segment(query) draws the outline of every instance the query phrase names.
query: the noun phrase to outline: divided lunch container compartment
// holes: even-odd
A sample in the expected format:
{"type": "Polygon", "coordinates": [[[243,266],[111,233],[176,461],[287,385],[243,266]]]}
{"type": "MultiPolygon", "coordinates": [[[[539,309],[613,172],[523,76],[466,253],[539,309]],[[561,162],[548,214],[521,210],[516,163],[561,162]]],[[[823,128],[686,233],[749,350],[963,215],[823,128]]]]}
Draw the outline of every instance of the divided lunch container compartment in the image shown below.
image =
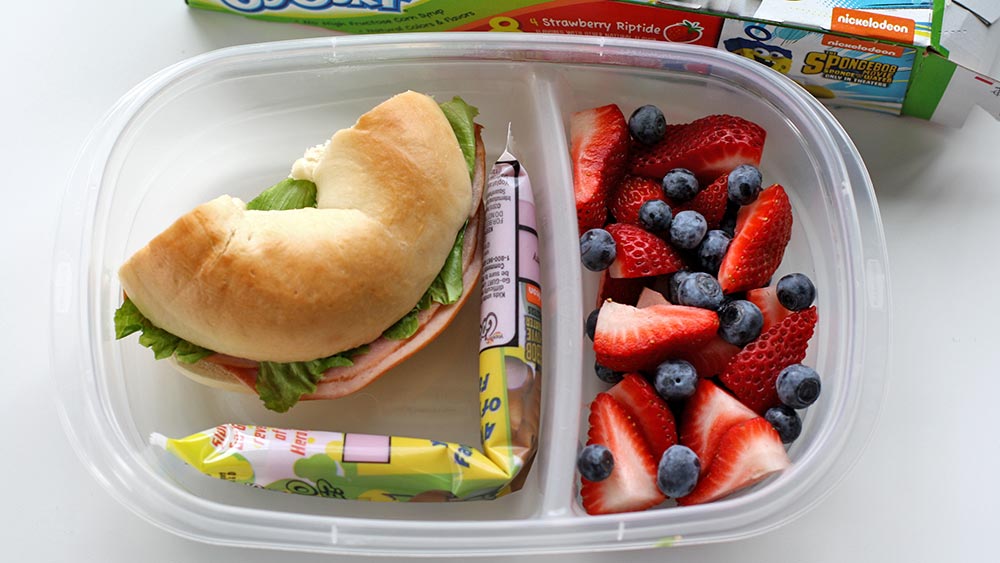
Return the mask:
{"type": "Polygon", "coordinates": [[[62,211],[53,275],[53,362],[64,427],[83,462],[114,496],[140,516],[178,535],[216,544],[341,553],[432,555],[581,552],[717,542],[755,535],[789,521],[823,498],[859,457],[873,428],[882,399],[887,360],[889,309],[886,250],[871,183],[857,150],[829,112],[797,85],[763,66],[718,50],[680,45],[589,37],[470,33],[337,37],[241,46],[200,55],[155,74],[121,99],[92,133],[71,178],[62,211]],[[286,175],[294,159],[381,101],[407,88],[428,93],[443,101],[457,94],[480,109],[489,164],[501,154],[510,121],[518,155],[531,176],[537,205],[543,291],[543,400],[541,444],[524,489],[495,501],[415,504],[332,500],[275,493],[211,479],[149,445],[151,431],[178,438],[225,422],[432,438],[478,445],[478,298],[474,296],[446,333],[416,356],[355,395],[335,401],[301,403],[285,415],[266,411],[256,397],[206,388],[180,376],[131,338],[114,339],[113,313],[120,301],[119,264],[184,212],[225,192],[246,200],[286,175]],[[805,412],[803,435],[790,447],[791,468],[729,499],[705,505],[604,516],[585,515],[578,498],[574,456],[586,437],[587,405],[604,386],[593,374],[593,355],[581,325],[594,304],[598,276],[580,268],[567,127],[572,112],[617,102],[626,115],[641,104],[656,103],[674,123],[714,113],[735,113],[759,123],[769,132],[762,165],[765,181],[786,186],[794,208],[793,237],[778,275],[800,270],[817,282],[820,320],[807,360],[824,377],[823,397],[805,412]]]}

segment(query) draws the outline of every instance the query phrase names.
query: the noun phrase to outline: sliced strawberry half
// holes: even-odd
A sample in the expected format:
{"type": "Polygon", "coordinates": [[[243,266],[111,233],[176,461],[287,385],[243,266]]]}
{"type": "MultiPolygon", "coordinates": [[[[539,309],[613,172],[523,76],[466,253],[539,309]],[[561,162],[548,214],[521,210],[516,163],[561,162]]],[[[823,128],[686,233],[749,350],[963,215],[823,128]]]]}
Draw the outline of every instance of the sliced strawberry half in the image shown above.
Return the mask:
{"type": "Polygon", "coordinates": [[[721,374],[732,359],[741,349],[741,348],[724,340],[717,335],[701,347],[683,352],[679,355],[680,359],[686,360],[694,366],[700,378],[707,378],[721,374]]]}
{"type": "Polygon", "coordinates": [[[783,470],[791,464],[778,433],[767,420],[757,417],[734,425],[723,435],[709,469],[702,477],[690,494],[676,500],[681,505],[691,505],[709,502],[722,498],[762,480],[774,473],[783,470]]]}
{"type": "Polygon", "coordinates": [[[603,226],[606,220],[608,199],[611,191],[620,181],[624,172],[629,146],[629,134],[626,119],[617,105],[611,104],[574,113],[570,121],[571,151],[579,232],[583,233],[589,229],[603,226]]]}
{"type": "Polygon", "coordinates": [[[736,231],[721,264],[718,278],[724,293],[731,293],[758,288],[767,284],[780,264],[786,247],[791,237],[792,222],[792,209],[787,195],[782,187],[776,184],[762,191],[755,202],[740,209],[737,216],[736,231]]]}
{"type": "Polygon", "coordinates": [[[640,226],[639,217],[639,211],[644,203],[651,200],[664,199],[664,194],[660,183],[652,179],[629,175],[625,175],[623,179],[613,191],[609,200],[609,209],[616,222],[640,226]]]}
{"type": "Polygon", "coordinates": [[[609,300],[619,303],[629,305],[636,305],[640,295],[646,284],[652,281],[648,278],[612,278],[606,269],[602,274],[599,284],[598,291],[597,307],[602,306],[605,301],[609,300]]]}
{"type": "Polygon", "coordinates": [[[766,136],[764,129],[754,123],[740,117],[728,115],[711,115],[687,124],[668,125],[664,139],[657,144],[645,146],[633,141],[629,161],[630,174],[661,179],[670,169],[685,168],[693,171],[702,185],[707,185],[741,164],[759,165],[766,136]]]}
{"type": "Polygon", "coordinates": [[[721,176],[708,186],[704,188],[693,198],[686,202],[677,202],[673,200],[667,200],[674,215],[682,211],[691,210],[700,213],[705,219],[709,229],[717,229],[720,224],[725,213],[728,201],[728,172],[721,176]]]}
{"type": "Polygon", "coordinates": [[[615,371],[626,372],[650,370],[666,359],[690,347],[700,347],[714,336],[718,328],[718,316],[712,311],[700,308],[672,305],[655,305],[640,309],[632,306],[606,301],[602,306],[599,314],[594,337],[594,348],[597,362],[615,371]]]}
{"type": "Polygon", "coordinates": [[[792,311],[786,308],[778,301],[775,286],[767,286],[769,287],[760,288],[747,291],[746,299],[752,302],[761,310],[763,317],[763,324],[761,333],[767,332],[771,327],[775,326],[792,313],[792,311]]]}
{"type": "Polygon", "coordinates": [[[706,473],[713,460],[715,453],[724,434],[734,425],[759,416],[709,380],[701,379],[698,383],[695,393],[687,402],[681,417],[680,430],[680,443],[690,448],[700,459],[702,476],[706,473]]]}
{"type": "Polygon", "coordinates": [[[618,401],[638,426],[638,430],[649,447],[655,460],[659,460],[665,450],[677,443],[675,420],[669,407],[650,384],[640,375],[636,373],[625,374],[623,379],[607,392],[618,401]]]}
{"type": "Polygon", "coordinates": [[[720,380],[744,405],[762,415],[767,409],[781,404],[777,394],[775,383],[781,370],[790,365],[802,362],[806,355],[808,343],[814,332],[818,319],[816,308],[811,307],[802,311],[792,313],[778,324],[762,334],[736,354],[720,376],[720,380]]]}
{"type": "Polygon", "coordinates": [[[609,477],[599,482],[592,482],[582,478],[581,496],[584,508],[589,514],[604,514],[644,510],[664,501],[665,497],[658,489],[655,483],[657,468],[657,462],[640,434],[636,424],[628,415],[625,409],[608,393],[599,393],[590,406],[588,444],[602,444],[610,450],[614,459],[614,467],[609,477]]]}
{"type": "Polygon", "coordinates": [[[607,226],[607,230],[615,241],[617,254],[615,260],[607,270],[611,277],[622,278],[651,277],[671,273],[684,267],[683,259],[673,248],[662,239],[637,226],[623,223],[616,223],[607,226]]]}

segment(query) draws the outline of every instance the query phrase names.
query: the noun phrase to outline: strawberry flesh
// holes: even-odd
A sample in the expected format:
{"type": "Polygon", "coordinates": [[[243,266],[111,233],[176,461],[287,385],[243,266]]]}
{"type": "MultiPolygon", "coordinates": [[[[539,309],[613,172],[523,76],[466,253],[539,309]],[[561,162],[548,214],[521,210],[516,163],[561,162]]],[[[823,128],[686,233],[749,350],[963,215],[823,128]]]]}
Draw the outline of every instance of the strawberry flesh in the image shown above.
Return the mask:
{"type": "Polygon", "coordinates": [[[660,397],[652,386],[640,375],[636,373],[625,374],[623,379],[608,391],[622,406],[637,425],[640,433],[650,449],[654,459],[659,460],[665,450],[678,442],[674,417],[666,402],[660,397]]]}
{"type": "Polygon", "coordinates": [[[644,203],[651,200],[664,200],[664,195],[660,183],[651,179],[626,174],[623,179],[614,190],[610,198],[609,209],[616,222],[641,226],[639,220],[639,211],[644,203]]]}
{"type": "Polygon", "coordinates": [[[761,415],[769,408],[781,405],[775,384],[780,371],[789,365],[802,362],[805,357],[808,343],[814,332],[818,319],[815,306],[802,311],[793,313],[751,342],[732,358],[719,380],[745,405],[761,415]]]}
{"type": "Polygon", "coordinates": [[[611,104],[574,113],[570,121],[571,153],[579,233],[583,233],[590,229],[603,226],[606,220],[608,199],[612,188],[618,184],[624,173],[629,146],[629,134],[626,119],[617,105],[611,104]]]}
{"type": "Polygon", "coordinates": [[[693,491],[686,496],[677,499],[678,505],[690,505],[706,503],[722,498],[762,480],[774,473],[788,467],[791,463],[778,434],[767,420],[757,417],[734,425],[723,435],[709,469],[701,478],[693,491]]]}
{"type": "Polygon", "coordinates": [[[766,332],[772,327],[778,324],[786,317],[790,315],[792,311],[786,308],[778,301],[775,286],[767,287],[749,290],[746,295],[746,299],[756,305],[760,309],[763,316],[763,325],[761,331],[762,334],[766,332]]]}
{"type": "Polygon", "coordinates": [[[674,215],[682,211],[690,210],[698,212],[705,218],[709,230],[718,228],[725,214],[728,201],[728,172],[721,176],[708,186],[702,189],[695,197],[688,201],[682,202],[667,200],[674,215]]]}
{"type": "Polygon", "coordinates": [[[759,165],[766,136],[763,128],[743,118],[729,115],[711,115],[687,124],[668,124],[664,139],[657,144],[645,146],[633,141],[629,161],[630,174],[660,179],[672,168],[685,168],[691,170],[704,186],[741,164],[759,165]]]}
{"type": "Polygon", "coordinates": [[[607,230],[615,241],[617,254],[615,260],[607,270],[611,277],[622,278],[651,277],[671,273],[684,267],[683,259],[673,248],[662,239],[637,226],[623,223],[616,223],[607,226],[607,230]]]}
{"type": "Polygon", "coordinates": [[[686,360],[694,366],[700,378],[708,378],[722,373],[735,355],[742,349],[724,340],[716,334],[709,342],[698,348],[684,351],[679,355],[680,359],[686,360]]]}
{"type": "Polygon", "coordinates": [[[592,482],[582,478],[581,496],[584,508],[588,514],[605,514],[644,510],[662,502],[665,498],[655,485],[657,462],[640,434],[635,422],[629,417],[625,409],[608,393],[599,393],[591,405],[587,445],[598,444],[608,447],[614,458],[614,468],[608,478],[598,482],[592,482]]]}
{"type": "Polygon", "coordinates": [[[792,221],[792,209],[787,195],[782,187],[776,184],[762,191],[755,202],[740,209],[737,216],[736,231],[720,266],[718,278],[724,293],[731,293],[759,288],[767,284],[782,261],[785,249],[791,237],[792,221]]]}
{"type": "Polygon", "coordinates": [[[698,456],[701,463],[701,474],[705,474],[713,460],[716,451],[723,436],[730,428],[739,423],[757,417],[755,413],[709,380],[701,379],[698,383],[695,393],[687,402],[681,417],[680,430],[680,443],[690,448],[698,456]]]}
{"type": "Polygon", "coordinates": [[[602,274],[598,290],[598,299],[596,305],[598,307],[602,306],[604,302],[609,300],[619,303],[629,305],[635,305],[647,283],[651,282],[651,279],[645,278],[612,278],[606,269],[602,274]]]}
{"type": "Polygon", "coordinates": [[[655,305],[669,305],[671,304],[662,293],[660,293],[648,287],[644,287],[641,292],[635,306],[638,308],[644,308],[655,305]]]}
{"type": "Polygon", "coordinates": [[[615,371],[630,372],[654,369],[658,364],[690,347],[699,347],[713,338],[718,328],[718,316],[711,310],[675,305],[655,305],[640,309],[612,302],[604,302],[599,314],[594,337],[594,348],[597,362],[615,371]]]}

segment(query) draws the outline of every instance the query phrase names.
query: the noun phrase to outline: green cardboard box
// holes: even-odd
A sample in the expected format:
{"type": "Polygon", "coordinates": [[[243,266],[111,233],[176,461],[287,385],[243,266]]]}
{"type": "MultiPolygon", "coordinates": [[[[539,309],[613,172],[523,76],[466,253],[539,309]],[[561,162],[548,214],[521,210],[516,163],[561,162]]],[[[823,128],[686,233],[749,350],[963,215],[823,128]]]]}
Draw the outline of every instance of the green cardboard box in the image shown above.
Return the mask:
{"type": "Polygon", "coordinates": [[[941,0],[915,0],[895,2],[880,0],[853,0],[842,4],[908,5],[901,9],[820,11],[815,7],[828,4],[827,0],[483,0],[186,0],[191,7],[237,14],[260,20],[313,25],[344,33],[396,33],[430,31],[526,32],[594,35],[697,44],[723,49],[759,61],[792,78],[828,105],[854,107],[915,117],[959,127],[974,106],[981,107],[1000,120],[1000,82],[983,74],[994,56],[987,41],[989,24],[1000,19],[997,0],[965,0],[961,5],[941,0]]]}

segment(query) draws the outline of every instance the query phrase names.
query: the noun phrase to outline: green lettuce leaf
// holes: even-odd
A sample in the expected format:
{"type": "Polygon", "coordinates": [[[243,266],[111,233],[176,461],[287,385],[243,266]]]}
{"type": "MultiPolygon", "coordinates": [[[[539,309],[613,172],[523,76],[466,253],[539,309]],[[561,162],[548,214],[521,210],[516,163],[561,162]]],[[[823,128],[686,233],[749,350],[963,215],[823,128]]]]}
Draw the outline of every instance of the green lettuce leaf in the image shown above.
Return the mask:
{"type": "Polygon", "coordinates": [[[260,362],[256,384],[256,391],[267,409],[282,413],[287,411],[298,402],[303,395],[314,392],[325,371],[333,367],[343,367],[354,365],[350,357],[367,352],[368,346],[362,346],[329,357],[305,362],[278,363],[274,362],[260,362]]]}
{"type": "Polygon", "coordinates": [[[418,315],[421,309],[416,307],[382,333],[383,337],[393,340],[404,340],[409,338],[416,333],[419,327],[418,315]]]}
{"type": "Polygon", "coordinates": [[[459,232],[443,267],[415,307],[402,318],[383,332],[382,336],[389,339],[398,340],[404,340],[413,336],[419,328],[418,312],[428,309],[434,301],[445,305],[457,302],[461,297],[463,290],[462,250],[464,239],[465,225],[459,232]]]}
{"type": "Polygon", "coordinates": [[[114,317],[116,338],[120,339],[136,332],[142,332],[138,340],[141,345],[152,349],[156,359],[164,359],[176,354],[177,360],[186,363],[194,363],[215,353],[210,350],[193,344],[154,325],[142,314],[131,300],[126,297],[123,303],[116,311],[114,317]]]}
{"type": "Polygon", "coordinates": [[[439,104],[454,132],[461,148],[470,174],[470,178],[474,176],[474,172],[476,152],[476,143],[474,119],[479,113],[477,108],[468,104],[457,95],[450,101],[439,104]]]}
{"type": "Polygon", "coordinates": [[[433,301],[444,304],[451,304],[457,302],[463,293],[463,259],[462,254],[465,230],[465,225],[459,230],[455,241],[443,267],[426,292],[433,301]]]}
{"type": "Polygon", "coordinates": [[[267,211],[274,210],[290,210],[317,206],[317,187],[312,181],[287,178],[262,192],[262,193],[247,203],[247,209],[267,211]]]}

